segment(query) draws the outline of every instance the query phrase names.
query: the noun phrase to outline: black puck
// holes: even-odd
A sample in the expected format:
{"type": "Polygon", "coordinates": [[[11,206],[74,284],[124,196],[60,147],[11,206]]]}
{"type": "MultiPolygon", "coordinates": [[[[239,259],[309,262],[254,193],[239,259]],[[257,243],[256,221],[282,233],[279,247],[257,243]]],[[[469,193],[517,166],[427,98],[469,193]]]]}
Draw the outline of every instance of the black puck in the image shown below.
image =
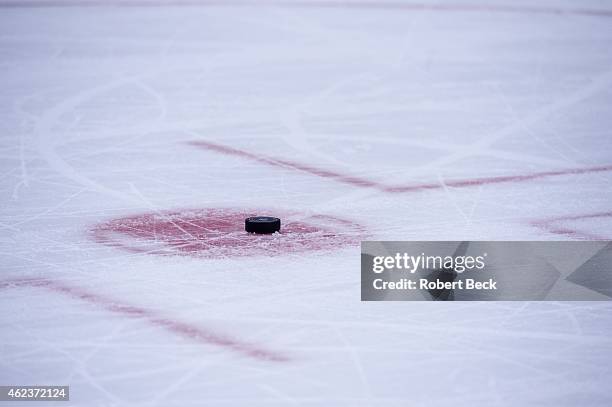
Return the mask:
{"type": "Polygon", "coordinates": [[[245,230],[250,233],[263,234],[271,234],[280,231],[281,223],[279,218],[264,216],[256,216],[254,217],[250,217],[245,219],[245,230]]]}

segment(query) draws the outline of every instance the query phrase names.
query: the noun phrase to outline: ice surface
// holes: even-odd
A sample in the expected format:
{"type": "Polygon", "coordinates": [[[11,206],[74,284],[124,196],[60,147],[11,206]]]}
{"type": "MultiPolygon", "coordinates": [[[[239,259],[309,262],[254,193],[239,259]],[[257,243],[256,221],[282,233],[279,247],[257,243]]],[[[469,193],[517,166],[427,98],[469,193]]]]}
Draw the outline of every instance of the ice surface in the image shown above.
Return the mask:
{"type": "Polygon", "coordinates": [[[126,217],[202,208],[295,213],[295,222],[322,215],[348,221],[374,240],[546,240],[612,238],[612,3],[598,1],[486,2],[479,6],[456,2],[258,2],[218,5],[195,1],[172,7],[163,1],[122,2],[103,7],[84,1],[47,0],[49,7],[25,7],[34,3],[0,1],[0,149],[2,279],[0,283],[0,384],[70,384],[72,406],[292,405],[325,406],[430,405],[611,405],[612,307],[609,303],[360,303],[359,248],[353,245],[268,257],[186,256],[124,250],[92,239],[92,227],[126,217]],[[200,140],[240,151],[224,153],[192,145],[200,140]],[[387,186],[432,185],[436,188],[388,192],[387,186]]]}

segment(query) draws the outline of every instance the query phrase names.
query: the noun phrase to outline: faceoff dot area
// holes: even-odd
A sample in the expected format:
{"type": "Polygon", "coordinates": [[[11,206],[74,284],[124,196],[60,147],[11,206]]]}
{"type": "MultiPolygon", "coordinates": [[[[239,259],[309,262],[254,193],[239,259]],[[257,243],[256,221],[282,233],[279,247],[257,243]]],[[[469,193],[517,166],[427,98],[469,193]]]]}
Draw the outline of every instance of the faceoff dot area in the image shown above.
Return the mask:
{"type": "Polygon", "coordinates": [[[351,221],[326,215],[303,215],[296,213],[283,213],[281,233],[267,234],[257,234],[247,233],[244,229],[245,219],[256,215],[247,211],[209,208],[171,211],[159,213],[145,213],[114,219],[98,224],[91,229],[91,234],[94,240],[105,245],[136,253],[147,253],[155,255],[173,255],[212,258],[241,257],[263,255],[269,256],[325,250],[331,250],[358,245],[365,236],[363,227],[351,221]]]}

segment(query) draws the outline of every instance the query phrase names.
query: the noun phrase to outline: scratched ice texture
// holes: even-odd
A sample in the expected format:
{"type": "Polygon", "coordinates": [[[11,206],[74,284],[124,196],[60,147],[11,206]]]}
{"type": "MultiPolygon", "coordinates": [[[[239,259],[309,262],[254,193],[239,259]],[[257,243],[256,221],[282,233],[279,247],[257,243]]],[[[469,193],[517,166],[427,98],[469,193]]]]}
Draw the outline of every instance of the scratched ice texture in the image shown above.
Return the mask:
{"type": "Polygon", "coordinates": [[[612,306],[606,302],[360,303],[359,240],[563,240],[612,238],[612,2],[600,1],[380,1],[258,1],[248,2],[170,1],[4,0],[0,2],[0,384],[70,384],[72,406],[522,406],[611,406],[612,306]],[[249,237],[239,231],[243,214],[281,214],[288,233],[269,237],[249,237]]]}

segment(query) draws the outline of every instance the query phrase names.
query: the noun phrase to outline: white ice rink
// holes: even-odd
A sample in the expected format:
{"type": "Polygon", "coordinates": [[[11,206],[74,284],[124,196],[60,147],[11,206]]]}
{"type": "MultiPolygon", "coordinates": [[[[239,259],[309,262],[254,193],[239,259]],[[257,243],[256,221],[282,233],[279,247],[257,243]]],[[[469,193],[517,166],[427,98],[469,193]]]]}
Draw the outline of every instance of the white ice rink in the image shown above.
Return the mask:
{"type": "Polygon", "coordinates": [[[612,2],[598,1],[372,1],[256,1],[248,3],[198,0],[177,1],[0,0],[0,267],[0,385],[71,385],[71,402],[51,405],[99,406],[612,406],[612,305],[608,302],[373,303],[360,301],[359,240],[561,240],[612,239],[612,2]],[[288,233],[268,239],[239,233],[241,218],[248,213],[281,215],[288,233]]]}

